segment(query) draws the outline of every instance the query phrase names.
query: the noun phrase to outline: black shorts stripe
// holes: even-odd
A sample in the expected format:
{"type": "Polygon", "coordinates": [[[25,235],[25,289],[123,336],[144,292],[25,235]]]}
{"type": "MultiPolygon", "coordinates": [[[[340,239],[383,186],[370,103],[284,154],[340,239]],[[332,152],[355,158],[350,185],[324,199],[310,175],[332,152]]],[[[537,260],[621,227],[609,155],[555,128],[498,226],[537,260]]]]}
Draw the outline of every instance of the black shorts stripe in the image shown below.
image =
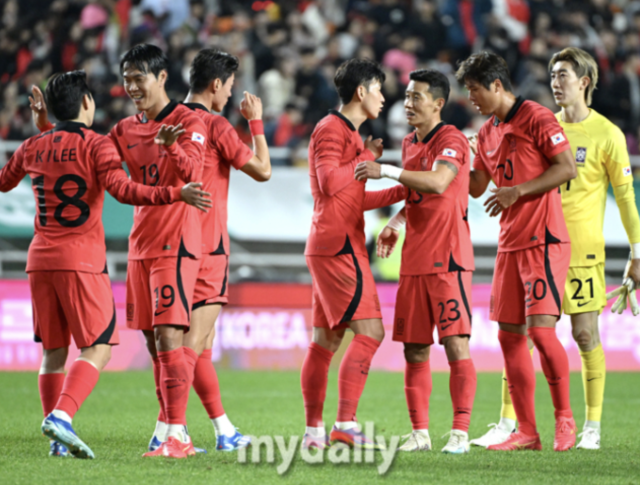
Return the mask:
{"type": "MultiPolygon", "coordinates": [[[[552,235],[551,238],[547,237],[545,244],[545,253],[544,257],[545,273],[549,287],[553,296],[558,309],[559,315],[561,314],[561,302],[559,294],[553,275],[550,262],[549,255],[549,240],[554,237],[552,235]]],[[[548,231],[547,229],[547,234],[550,235],[548,231]]]]}
{"type": "Polygon", "coordinates": [[[343,255],[351,255],[354,265],[356,273],[356,289],[353,297],[349,305],[340,322],[341,323],[345,323],[352,320],[359,305],[362,297],[363,287],[363,275],[348,236],[347,235],[344,247],[341,251],[336,254],[336,256],[343,255]]]}
{"type": "Polygon", "coordinates": [[[182,238],[181,240],[177,258],[176,271],[177,273],[176,278],[176,282],[181,301],[185,310],[187,314],[188,319],[190,319],[190,311],[189,307],[188,300],[185,293],[184,286],[182,281],[181,268],[182,259],[185,257],[195,257],[190,254],[184,245],[182,238]]]}
{"type": "Polygon", "coordinates": [[[92,343],[90,347],[101,344],[109,344],[116,327],[116,315],[115,304],[114,302],[113,311],[113,315],[110,323],[106,330],[92,343]]]}
{"type": "Polygon", "coordinates": [[[229,263],[229,258],[230,257],[226,256],[226,264],[225,268],[224,277],[222,284],[221,291],[219,296],[224,296],[225,292],[226,292],[227,282],[227,278],[229,263]]]}
{"type": "Polygon", "coordinates": [[[224,247],[223,241],[223,237],[221,236],[219,245],[217,249],[211,253],[209,254],[212,255],[221,255],[226,254],[224,247]]]}
{"type": "Polygon", "coordinates": [[[38,343],[42,343],[42,339],[36,334],[34,332],[34,342],[38,343]]]}
{"type": "Polygon", "coordinates": [[[472,324],[472,315],[471,313],[469,304],[465,290],[462,278],[462,272],[458,270],[458,280],[461,296],[466,310],[469,318],[470,324],[472,324]]]}

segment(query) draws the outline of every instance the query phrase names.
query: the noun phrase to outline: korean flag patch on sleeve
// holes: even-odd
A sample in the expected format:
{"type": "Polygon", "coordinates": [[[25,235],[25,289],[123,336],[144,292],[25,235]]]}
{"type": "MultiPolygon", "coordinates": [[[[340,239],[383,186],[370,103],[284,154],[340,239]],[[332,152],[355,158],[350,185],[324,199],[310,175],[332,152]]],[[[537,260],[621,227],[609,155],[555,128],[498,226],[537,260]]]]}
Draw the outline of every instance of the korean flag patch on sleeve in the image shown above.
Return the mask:
{"type": "Polygon", "coordinates": [[[564,135],[561,132],[551,136],[551,140],[554,146],[557,145],[562,142],[566,140],[565,139],[564,135]]]}
{"type": "Polygon", "coordinates": [[[194,141],[199,143],[202,145],[204,145],[205,139],[204,135],[200,134],[196,132],[193,132],[192,137],[192,141],[194,141]]]}
{"type": "Polygon", "coordinates": [[[629,166],[625,166],[627,167],[623,167],[623,176],[631,176],[632,174],[631,167],[629,166]]]}
{"type": "Polygon", "coordinates": [[[443,156],[451,157],[455,157],[457,154],[457,152],[456,151],[452,149],[446,148],[443,152],[443,156]]]}

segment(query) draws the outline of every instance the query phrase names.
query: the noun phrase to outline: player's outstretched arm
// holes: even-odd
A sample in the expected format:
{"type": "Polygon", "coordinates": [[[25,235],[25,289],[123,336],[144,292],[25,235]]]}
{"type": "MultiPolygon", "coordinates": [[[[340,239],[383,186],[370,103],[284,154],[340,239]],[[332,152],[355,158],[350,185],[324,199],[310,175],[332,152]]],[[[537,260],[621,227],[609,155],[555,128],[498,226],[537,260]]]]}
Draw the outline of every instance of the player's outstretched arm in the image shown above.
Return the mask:
{"type": "Polygon", "coordinates": [[[511,187],[503,187],[491,189],[494,195],[490,196],[485,202],[486,211],[492,217],[501,213],[503,209],[507,208],[514,204],[520,197],[544,193],[554,189],[573,179],[577,176],[577,169],[570,148],[552,156],[549,160],[551,165],[546,171],[536,178],[521,184],[511,187]]]}
{"type": "Polygon", "coordinates": [[[122,203],[139,206],[148,205],[163,205],[183,201],[204,211],[211,206],[210,194],[200,190],[202,183],[189,183],[182,187],[154,187],[132,182],[123,169],[119,155],[114,144],[109,137],[101,137],[92,144],[90,153],[95,163],[97,177],[102,186],[117,200],[122,203]]]}
{"type": "Polygon", "coordinates": [[[26,175],[23,167],[24,151],[24,144],[21,144],[19,148],[14,153],[7,164],[0,170],[0,192],[7,192],[15,188],[26,175]]]}
{"type": "Polygon", "coordinates": [[[435,162],[435,170],[430,172],[414,171],[405,170],[388,164],[380,164],[376,162],[362,162],[357,165],[355,172],[355,176],[356,180],[379,179],[383,177],[393,179],[398,181],[407,187],[422,193],[442,194],[454,179],[458,172],[458,168],[453,163],[441,160],[435,162]]]}
{"type": "Polygon", "coordinates": [[[404,207],[394,216],[390,220],[378,236],[377,241],[377,256],[381,258],[388,258],[393,253],[399,237],[399,231],[406,223],[405,209],[404,207]]]}
{"type": "Polygon", "coordinates": [[[254,156],[240,169],[245,173],[258,182],[268,181],[271,176],[271,166],[270,157],[262,120],[262,103],[260,98],[247,92],[244,92],[244,97],[240,104],[240,112],[249,123],[253,141],[253,148],[254,156]]]}
{"type": "Polygon", "coordinates": [[[395,185],[397,186],[377,191],[366,191],[365,194],[363,206],[363,211],[367,211],[389,206],[401,201],[407,197],[407,190],[401,185],[395,185]]]}
{"type": "Polygon", "coordinates": [[[469,193],[471,197],[476,198],[482,196],[485,192],[488,186],[491,179],[487,171],[475,169],[470,171],[469,193]]]}
{"type": "Polygon", "coordinates": [[[48,119],[48,112],[42,91],[37,86],[33,85],[32,88],[32,96],[29,97],[30,104],[30,108],[32,112],[32,116],[34,123],[40,132],[44,132],[49,131],[55,127],[48,119]]]}

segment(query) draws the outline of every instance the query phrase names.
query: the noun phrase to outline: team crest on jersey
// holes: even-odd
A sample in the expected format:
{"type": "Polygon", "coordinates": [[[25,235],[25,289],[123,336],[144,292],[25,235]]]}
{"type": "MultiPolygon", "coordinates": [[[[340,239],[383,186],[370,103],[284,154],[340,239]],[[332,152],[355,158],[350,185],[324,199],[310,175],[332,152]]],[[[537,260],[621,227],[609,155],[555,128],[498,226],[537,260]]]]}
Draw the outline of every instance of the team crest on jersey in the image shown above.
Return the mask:
{"type": "Polygon", "coordinates": [[[455,157],[457,153],[455,150],[448,148],[446,148],[443,152],[443,156],[451,157],[455,157]]]}
{"type": "Polygon", "coordinates": [[[630,166],[627,166],[623,168],[623,176],[630,176],[632,175],[632,171],[630,166]]]}
{"type": "Polygon", "coordinates": [[[192,141],[195,141],[201,144],[202,145],[204,145],[205,138],[204,135],[200,134],[196,132],[193,132],[192,137],[192,141]]]}
{"type": "Polygon", "coordinates": [[[566,140],[562,133],[558,133],[552,136],[551,135],[551,140],[554,146],[566,140]]]}
{"type": "Polygon", "coordinates": [[[576,151],[575,161],[578,163],[584,164],[586,160],[587,150],[587,148],[583,147],[578,147],[576,151]]]}
{"type": "Polygon", "coordinates": [[[429,159],[427,158],[421,158],[420,161],[421,169],[426,172],[429,161],[429,159]]]}

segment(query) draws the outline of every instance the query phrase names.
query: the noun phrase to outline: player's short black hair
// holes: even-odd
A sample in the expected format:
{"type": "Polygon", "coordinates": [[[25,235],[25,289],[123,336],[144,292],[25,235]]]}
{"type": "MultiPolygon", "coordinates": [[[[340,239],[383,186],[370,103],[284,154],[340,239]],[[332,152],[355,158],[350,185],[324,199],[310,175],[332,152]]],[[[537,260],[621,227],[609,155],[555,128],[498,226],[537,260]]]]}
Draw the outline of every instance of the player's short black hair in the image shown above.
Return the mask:
{"type": "Polygon", "coordinates": [[[456,73],[456,78],[459,83],[463,84],[469,81],[473,81],[477,82],[487,89],[489,89],[491,84],[498,79],[501,81],[502,85],[506,91],[512,92],[512,88],[509,70],[506,61],[501,57],[496,54],[487,51],[483,51],[472,55],[461,63],[456,73]]]}
{"type": "Polygon", "coordinates": [[[341,64],[337,70],[334,79],[334,83],[343,104],[347,104],[351,102],[358,86],[363,85],[368,91],[370,83],[377,81],[383,84],[386,78],[386,76],[380,65],[376,62],[368,59],[351,59],[341,64]]]}
{"type": "Polygon", "coordinates": [[[130,67],[134,67],[146,74],[150,72],[157,78],[163,70],[168,72],[169,61],[165,53],[157,46],[149,44],[139,44],[127,51],[122,57],[120,63],[120,73],[124,73],[124,66],[126,62],[130,67]]]}
{"type": "Polygon", "coordinates": [[[440,98],[444,99],[446,105],[450,92],[450,85],[447,77],[439,71],[431,69],[419,69],[411,72],[409,78],[416,82],[422,82],[429,85],[428,91],[432,96],[434,100],[440,98]]]}
{"type": "Polygon", "coordinates": [[[238,70],[239,64],[238,58],[225,52],[212,48],[206,48],[199,51],[193,61],[191,66],[189,83],[191,92],[195,94],[200,94],[216,79],[220,79],[223,84],[238,70]]]}
{"type": "Polygon", "coordinates": [[[92,97],[87,81],[86,72],[77,70],[65,73],[57,73],[49,78],[45,91],[45,100],[48,108],[58,121],[67,121],[75,119],[79,116],[82,101],[85,94],[92,97]]]}

